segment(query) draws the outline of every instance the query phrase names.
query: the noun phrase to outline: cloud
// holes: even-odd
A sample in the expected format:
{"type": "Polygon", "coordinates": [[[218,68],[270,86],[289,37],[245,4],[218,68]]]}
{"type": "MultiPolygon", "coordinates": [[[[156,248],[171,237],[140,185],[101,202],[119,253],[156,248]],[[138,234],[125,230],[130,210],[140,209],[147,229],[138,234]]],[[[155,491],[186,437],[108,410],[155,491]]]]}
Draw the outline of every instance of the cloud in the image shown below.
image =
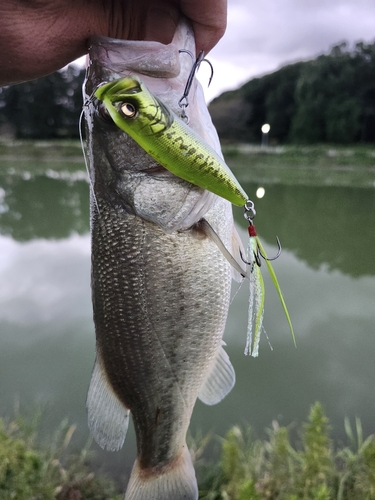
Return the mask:
{"type": "Polygon", "coordinates": [[[226,34],[209,55],[215,67],[215,77],[206,95],[209,100],[223,91],[238,86],[252,77],[261,75],[275,70],[283,65],[300,60],[311,59],[319,54],[328,52],[331,46],[345,40],[352,44],[360,39],[371,43],[375,38],[375,10],[373,2],[369,0],[297,0],[270,0],[266,2],[258,2],[254,0],[228,0],[228,26],[226,34]]]}

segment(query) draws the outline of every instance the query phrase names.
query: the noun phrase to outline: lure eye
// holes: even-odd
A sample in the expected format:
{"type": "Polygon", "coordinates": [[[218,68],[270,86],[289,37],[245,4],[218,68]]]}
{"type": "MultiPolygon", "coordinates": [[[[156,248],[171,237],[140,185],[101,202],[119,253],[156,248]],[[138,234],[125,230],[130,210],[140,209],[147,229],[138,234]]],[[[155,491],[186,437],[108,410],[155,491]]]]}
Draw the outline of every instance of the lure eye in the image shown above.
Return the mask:
{"type": "Polygon", "coordinates": [[[134,105],[128,102],[124,102],[126,103],[122,103],[120,108],[122,113],[125,117],[132,118],[137,114],[137,111],[134,105]]]}

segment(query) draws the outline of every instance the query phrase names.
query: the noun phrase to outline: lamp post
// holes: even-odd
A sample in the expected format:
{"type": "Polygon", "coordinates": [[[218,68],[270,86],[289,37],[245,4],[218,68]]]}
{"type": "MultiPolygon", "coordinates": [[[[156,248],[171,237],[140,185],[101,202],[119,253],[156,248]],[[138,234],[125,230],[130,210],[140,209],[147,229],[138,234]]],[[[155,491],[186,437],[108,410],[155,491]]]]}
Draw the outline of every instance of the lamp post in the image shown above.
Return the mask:
{"type": "Polygon", "coordinates": [[[261,129],[262,133],[261,147],[267,147],[268,145],[268,134],[270,130],[270,125],[266,123],[267,124],[262,125],[261,129]]]}

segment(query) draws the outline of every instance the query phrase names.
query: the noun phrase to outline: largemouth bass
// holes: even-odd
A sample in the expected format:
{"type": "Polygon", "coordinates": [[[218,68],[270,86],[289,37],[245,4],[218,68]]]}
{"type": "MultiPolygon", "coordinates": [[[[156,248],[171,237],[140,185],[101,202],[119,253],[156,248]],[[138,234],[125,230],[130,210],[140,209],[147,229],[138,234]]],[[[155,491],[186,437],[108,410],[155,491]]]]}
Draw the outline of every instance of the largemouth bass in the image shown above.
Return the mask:
{"type": "MultiPolygon", "coordinates": [[[[108,117],[94,94],[100,84],[133,74],[139,75],[151,91],[175,113],[179,113],[178,103],[191,68],[190,58],[180,56],[180,48],[195,52],[193,33],[185,22],[181,21],[171,44],[166,46],[155,42],[135,42],[96,38],[92,45],[84,90],[91,189],[92,291],[97,354],[87,399],[89,427],[98,445],[110,450],[118,450],[124,442],[130,412],[134,422],[138,452],[125,496],[125,500],[197,500],[198,494],[194,469],[185,438],[197,396],[208,405],[218,403],[233,387],[235,380],[234,370],[224,349],[222,339],[229,306],[232,268],[214,240],[218,238],[230,254],[238,255],[241,244],[234,228],[231,207],[229,202],[174,175],[162,167],[108,117]],[[211,238],[207,226],[217,235],[211,238]]],[[[219,142],[208,113],[200,86],[195,81],[190,94],[189,116],[191,128],[220,155],[219,142]]]]}

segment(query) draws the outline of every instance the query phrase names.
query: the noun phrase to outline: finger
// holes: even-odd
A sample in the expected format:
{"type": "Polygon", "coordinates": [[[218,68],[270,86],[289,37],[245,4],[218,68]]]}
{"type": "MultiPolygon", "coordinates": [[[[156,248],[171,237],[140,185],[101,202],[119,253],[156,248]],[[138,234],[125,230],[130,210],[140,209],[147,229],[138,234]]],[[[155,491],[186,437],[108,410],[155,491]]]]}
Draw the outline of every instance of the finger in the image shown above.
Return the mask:
{"type": "Polygon", "coordinates": [[[153,1],[155,2],[147,11],[145,23],[145,32],[143,38],[144,40],[157,41],[164,44],[169,44],[172,40],[177,27],[180,15],[179,9],[177,8],[176,4],[164,1],[160,2],[153,1]]]}
{"type": "Polygon", "coordinates": [[[198,54],[201,49],[207,54],[217,43],[225,33],[227,21],[227,0],[181,0],[180,5],[182,13],[188,17],[192,22],[195,35],[196,49],[198,54]]]}

